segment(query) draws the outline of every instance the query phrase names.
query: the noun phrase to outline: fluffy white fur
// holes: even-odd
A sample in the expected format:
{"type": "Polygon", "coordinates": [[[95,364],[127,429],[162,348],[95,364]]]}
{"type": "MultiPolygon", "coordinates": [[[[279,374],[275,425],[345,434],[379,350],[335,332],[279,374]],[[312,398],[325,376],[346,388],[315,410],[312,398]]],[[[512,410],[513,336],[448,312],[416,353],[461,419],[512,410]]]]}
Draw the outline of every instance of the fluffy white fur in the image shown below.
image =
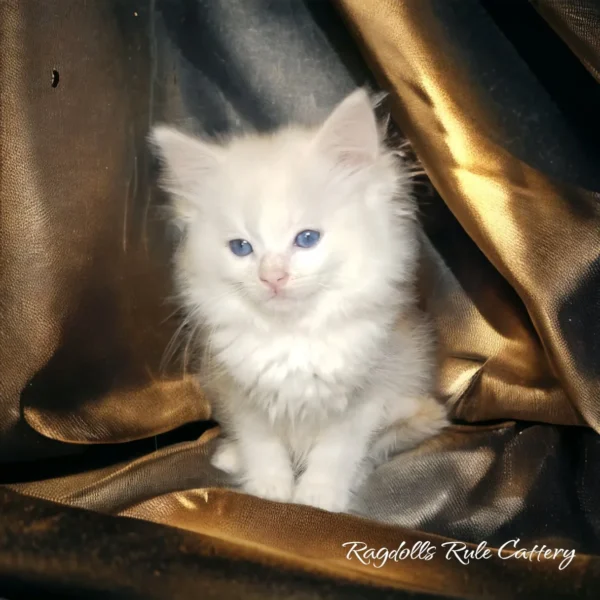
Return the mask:
{"type": "Polygon", "coordinates": [[[374,464],[439,432],[447,423],[445,410],[433,397],[435,372],[430,328],[415,309],[414,281],[418,247],[415,208],[410,192],[410,172],[385,148],[367,92],[359,89],[345,99],[321,126],[314,128],[290,127],[265,136],[251,135],[212,144],[161,125],[153,130],[151,140],[163,161],[163,186],[173,197],[176,220],[184,232],[175,261],[177,286],[188,317],[204,329],[203,382],[213,394],[214,411],[226,435],[212,461],[216,466],[237,476],[246,492],[269,499],[307,504],[333,511],[346,511],[353,493],[374,464]],[[258,276],[273,267],[290,275],[277,296],[258,276]],[[320,242],[308,250],[293,245],[296,234],[309,228],[321,232],[320,242]],[[232,254],[227,242],[240,238],[251,243],[255,252],[243,258],[232,254]]]}

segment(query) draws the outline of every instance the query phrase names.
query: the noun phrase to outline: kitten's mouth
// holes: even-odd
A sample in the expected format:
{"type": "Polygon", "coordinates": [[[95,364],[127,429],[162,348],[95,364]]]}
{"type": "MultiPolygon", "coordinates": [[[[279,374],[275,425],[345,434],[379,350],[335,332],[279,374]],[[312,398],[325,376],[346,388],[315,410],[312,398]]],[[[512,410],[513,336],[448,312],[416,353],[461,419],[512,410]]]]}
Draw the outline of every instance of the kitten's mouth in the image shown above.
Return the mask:
{"type": "Polygon", "coordinates": [[[289,306],[293,303],[294,298],[290,296],[290,294],[282,290],[275,292],[270,292],[267,297],[265,301],[266,306],[270,308],[277,309],[283,309],[289,306]]]}
{"type": "Polygon", "coordinates": [[[298,290],[285,287],[285,288],[276,290],[270,289],[264,289],[261,295],[255,299],[261,304],[262,304],[265,309],[277,311],[277,312],[295,309],[301,303],[307,299],[306,294],[304,294],[298,290]]]}
{"type": "Polygon", "coordinates": [[[267,299],[268,301],[280,299],[285,298],[285,294],[283,290],[279,290],[281,291],[270,291],[267,299]]]}

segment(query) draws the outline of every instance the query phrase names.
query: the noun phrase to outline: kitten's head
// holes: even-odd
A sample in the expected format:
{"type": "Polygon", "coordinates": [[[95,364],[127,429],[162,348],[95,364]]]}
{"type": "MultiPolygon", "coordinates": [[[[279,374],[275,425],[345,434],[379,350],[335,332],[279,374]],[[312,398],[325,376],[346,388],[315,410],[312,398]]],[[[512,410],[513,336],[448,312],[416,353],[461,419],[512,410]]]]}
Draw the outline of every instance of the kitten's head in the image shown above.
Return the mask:
{"type": "Polygon", "coordinates": [[[225,310],[254,311],[262,315],[298,313],[314,310],[348,310],[388,296],[397,281],[412,277],[415,247],[412,204],[408,190],[409,175],[384,147],[368,93],[358,89],[338,105],[323,124],[314,128],[285,128],[270,135],[241,137],[219,144],[210,143],[161,125],[153,130],[151,139],[163,162],[162,184],[173,200],[175,222],[183,229],[183,240],[176,262],[180,289],[188,304],[209,320],[225,310]]]}

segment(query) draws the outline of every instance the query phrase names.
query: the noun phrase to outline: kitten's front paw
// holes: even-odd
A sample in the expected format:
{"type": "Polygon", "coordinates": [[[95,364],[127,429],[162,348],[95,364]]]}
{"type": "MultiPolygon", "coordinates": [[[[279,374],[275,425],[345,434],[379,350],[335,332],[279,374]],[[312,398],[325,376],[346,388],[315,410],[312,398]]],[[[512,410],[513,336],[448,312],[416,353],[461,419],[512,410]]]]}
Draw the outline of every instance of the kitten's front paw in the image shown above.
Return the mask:
{"type": "Polygon", "coordinates": [[[348,508],[350,501],[350,492],[341,490],[333,485],[325,483],[315,483],[300,481],[294,493],[293,498],[293,503],[308,505],[332,512],[345,512],[348,508]]]}
{"type": "Polygon", "coordinates": [[[247,479],[243,485],[243,489],[246,493],[269,500],[280,502],[291,502],[294,482],[293,474],[290,468],[290,472],[275,472],[268,474],[264,474],[259,478],[247,479]]]}
{"type": "Polygon", "coordinates": [[[226,473],[233,475],[237,474],[241,468],[241,463],[238,449],[235,443],[232,440],[222,439],[219,444],[211,459],[211,464],[218,469],[226,473]]]}

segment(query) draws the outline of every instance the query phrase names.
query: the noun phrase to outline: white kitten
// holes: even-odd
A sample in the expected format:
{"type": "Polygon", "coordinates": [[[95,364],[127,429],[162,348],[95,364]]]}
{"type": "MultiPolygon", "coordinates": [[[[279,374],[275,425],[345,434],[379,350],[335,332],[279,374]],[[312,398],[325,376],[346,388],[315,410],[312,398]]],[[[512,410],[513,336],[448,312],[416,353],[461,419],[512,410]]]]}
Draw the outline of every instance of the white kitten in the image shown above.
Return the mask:
{"type": "Polygon", "coordinates": [[[214,465],[238,476],[246,492],[269,499],[307,504],[333,511],[347,510],[352,494],[372,467],[393,452],[415,446],[447,425],[445,409],[433,398],[435,373],[430,330],[415,309],[414,281],[418,250],[415,207],[409,191],[410,174],[383,145],[368,93],[359,89],[342,101],[320,128],[289,127],[270,135],[241,137],[216,145],[163,126],[155,128],[151,138],[163,161],[163,185],[174,200],[176,219],[184,234],[175,262],[177,285],[189,317],[203,325],[207,340],[203,384],[213,392],[215,416],[227,434],[213,460],[214,465]]]}

